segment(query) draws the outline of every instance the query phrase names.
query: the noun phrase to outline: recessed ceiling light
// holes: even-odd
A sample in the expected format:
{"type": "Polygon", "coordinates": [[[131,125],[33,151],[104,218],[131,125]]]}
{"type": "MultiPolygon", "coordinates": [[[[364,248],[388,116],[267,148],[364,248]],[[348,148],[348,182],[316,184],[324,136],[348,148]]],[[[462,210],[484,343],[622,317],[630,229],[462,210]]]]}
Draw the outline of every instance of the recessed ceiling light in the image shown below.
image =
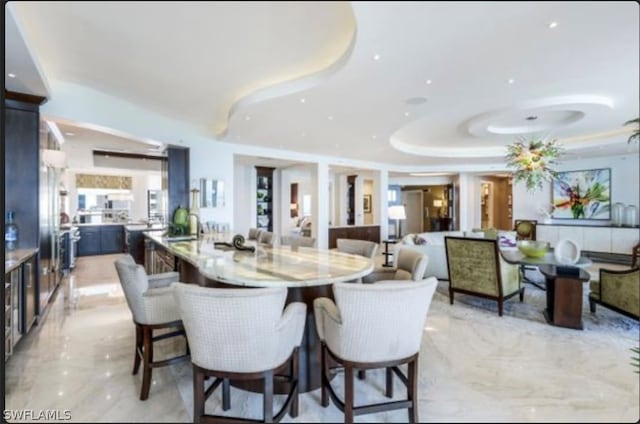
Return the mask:
{"type": "Polygon", "coordinates": [[[426,82],[427,85],[431,85],[432,84],[432,80],[431,79],[427,79],[426,82]]]}
{"type": "Polygon", "coordinates": [[[377,135],[372,135],[371,138],[375,140],[377,137],[377,135]]]}
{"type": "Polygon", "coordinates": [[[302,132],[301,135],[303,137],[304,137],[308,134],[306,132],[302,132]]]}
{"type": "Polygon", "coordinates": [[[16,74],[12,73],[8,73],[8,77],[11,78],[15,78],[16,76],[16,74]]]}
{"type": "Polygon", "coordinates": [[[409,112],[404,112],[404,114],[407,118],[410,114],[409,112]]]}
{"type": "Polygon", "coordinates": [[[548,28],[552,29],[557,27],[558,25],[559,24],[555,21],[554,21],[550,23],[549,22],[548,28]]]}
{"type": "Polygon", "coordinates": [[[332,117],[331,115],[326,118],[329,120],[333,120],[333,115],[332,117]]]}
{"type": "Polygon", "coordinates": [[[300,101],[301,103],[305,103],[306,101],[306,99],[305,98],[301,98],[300,101]]]}
{"type": "Polygon", "coordinates": [[[427,102],[427,98],[423,97],[413,97],[406,100],[405,103],[411,105],[418,105],[423,104],[427,102]]]}
{"type": "Polygon", "coordinates": [[[248,115],[246,115],[245,117],[245,121],[246,119],[247,121],[251,119],[252,118],[248,115]]]}
{"type": "Polygon", "coordinates": [[[65,135],[69,136],[73,136],[76,134],[72,132],[65,132],[65,135]]]}
{"type": "Polygon", "coordinates": [[[381,55],[376,53],[375,55],[374,53],[373,60],[378,61],[381,59],[381,55]]]}
{"type": "Polygon", "coordinates": [[[515,83],[515,79],[508,79],[508,84],[513,84],[515,83]]]}
{"type": "Polygon", "coordinates": [[[337,149],[339,147],[339,143],[336,143],[335,146],[337,149]]]}

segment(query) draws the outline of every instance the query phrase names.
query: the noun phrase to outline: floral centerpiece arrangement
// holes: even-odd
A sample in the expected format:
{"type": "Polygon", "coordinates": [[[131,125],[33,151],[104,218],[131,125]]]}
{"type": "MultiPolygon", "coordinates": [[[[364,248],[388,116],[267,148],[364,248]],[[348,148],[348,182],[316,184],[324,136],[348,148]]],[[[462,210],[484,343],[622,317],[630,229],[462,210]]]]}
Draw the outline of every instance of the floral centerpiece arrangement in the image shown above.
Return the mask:
{"type": "Polygon", "coordinates": [[[516,169],[513,173],[513,177],[516,182],[525,181],[527,190],[532,191],[542,188],[543,181],[550,181],[557,173],[550,167],[556,163],[563,150],[556,142],[556,140],[547,141],[532,139],[518,138],[517,142],[507,147],[507,153],[506,158],[508,166],[516,169]]]}

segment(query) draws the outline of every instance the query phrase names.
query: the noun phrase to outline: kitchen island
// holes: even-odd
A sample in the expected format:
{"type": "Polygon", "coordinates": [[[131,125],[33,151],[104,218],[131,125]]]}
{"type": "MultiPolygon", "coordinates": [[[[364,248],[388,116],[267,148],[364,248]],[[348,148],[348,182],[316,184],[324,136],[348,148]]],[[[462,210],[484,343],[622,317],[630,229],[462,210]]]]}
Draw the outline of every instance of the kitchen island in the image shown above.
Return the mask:
{"type": "MultiPolygon", "coordinates": [[[[320,387],[320,343],[317,336],[313,308],[313,300],[319,297],[333,298],[331,287],[332,283],[352,280],[365,276],[373,270],[374,264],[372,259],[336,251],[302,247],[295,248],[290,246],[256,246],[255,252],[230,250],[223,250],[215,246],[215,241],[225,241],[225,236],[219,235],[192,241],[169,242],[157,233],[145,233],[148,240],[161,255],[174,257],[174,266],[180,273],[180,278],[182,282],[217,288],[252,287],[288,287],[287,305],[292,302],[304,302],[307,306],[307,317],[304,335],[300,350],[300,392],[307,392],[320,387]]],[[[258,392],[262,389],[259,384],[243,383],[239,382],[235,384],[249,390],[258,392]]],[[[286,385],[279,386],[276,382],[275,393],[288,393],[286,385]]]]}

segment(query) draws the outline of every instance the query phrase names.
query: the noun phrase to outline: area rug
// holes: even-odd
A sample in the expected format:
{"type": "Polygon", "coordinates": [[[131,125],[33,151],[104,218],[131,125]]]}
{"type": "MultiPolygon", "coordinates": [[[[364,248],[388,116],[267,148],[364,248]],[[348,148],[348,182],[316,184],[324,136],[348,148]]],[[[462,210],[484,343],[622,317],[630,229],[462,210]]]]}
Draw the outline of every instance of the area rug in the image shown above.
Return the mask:
{"type": "MultiPolygon", "coordinates": [[[[597,330],[618,331],[624,333],[635,330],[636,332],[640,331],[640,327],[637,321],[597,304],[595,315],[590,312],[588,299],[589,291],[588,283],[584,283],[583,290],[583,308],[582,319],[585,332],[597,330]]],[[[525,284],[525,292],[524,301],[520,302],[518,296],[513,297],[503,303],[503,315],[530,321],[536,321],[548,325],[543,314],[546,304],[546,291],[531,284],[525,284]]],[[[454,305],[461,303],[493,313],[498,317],[498,306],[496,301],[474,296],[456,293],[454,297],[454,305]]],[[[449,302],[449,281],[439,281],[436,293],[438,300],[449,302]]]]}

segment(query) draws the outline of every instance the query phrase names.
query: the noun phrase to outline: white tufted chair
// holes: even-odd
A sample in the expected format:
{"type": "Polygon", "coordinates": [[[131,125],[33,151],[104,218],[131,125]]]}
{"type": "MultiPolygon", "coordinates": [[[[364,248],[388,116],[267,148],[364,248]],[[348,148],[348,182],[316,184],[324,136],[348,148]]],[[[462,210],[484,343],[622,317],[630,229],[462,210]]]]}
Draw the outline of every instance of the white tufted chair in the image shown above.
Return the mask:
{"type": "Polygon", "coordinates": [[[262,231],[257,228],[250,228],[249,230],[247,239],[250,240],[257,240],[260,232],[262,231]]]}
{"type": "Polygon", "coordinates": [[[258,243],[263,244],[270,245],[268,246],[273,246],[274,239],[274,235],[273,232],[264,231],[260,231],[260,232],[257,239],[258,243]]]}
{"type": "Polygon", "coordinates": [[[315,247],[316,243],[316,239],[312,237],[298,236],[282,236],[280,246],[304,247],[315,247]]]}
{"type": "Polygon", "coordinates": [[[288,410],[292,418],[298,415],[298,348],[302,340],[306,317],[306,305],[299,302],[291,303],[283,310],[287,294],[287,288],[222,289],[202,287],[189,284],[176,283],[172,287],[190,344],[194,379],[194,422],[206,419],[228,421],[230,417],[205,415],[205,400],[219,384],[223,383],[223,410],[229,409],[229,380],[264,380],[264,422],[278,422],[288,410]],[[274,417],[273,410],[273,383],[274,371],[290,366],[288,378],[289,395],[281,409],[274,417]],[[214,376],[216,379],[205,394],[204,376],[214,376]]]}
{"type": "Polygon", "coordinates": [[[322,381],[321,400],[324,407],[329,405],[329,395],[336,406],[345,413],[345,423],[351,423],[356,415],[395,409],[409,408],[409,422],[418,422],[417,398],[418,357],[427,314],[437,283],[435,276],[422,281],[384,281],[373,284],[356,285],[347,283],[337,283],[332,286],[335,302],[328,298],[314,299],[314,311],[317,331],[322,344],[321,362],[322,366],[322,381]],[[407,387],[408,395],[406,400],[354,407],[354,369],[370,369],[386,368],[386,397],[392,397],[393,373],[397,374],[407,387]],[[344,366],[345,389],[345,401],[341,402],[331,387],[327,355],[344,366]],[[408,376],[404,375],[397,366],[408,363],[408,376]]]}
{"type": "Polygon", "coordinates": [[[131,255],[127,255],[116,260],[115,265],[125,296],[128,305],[132,314],[136,330],[135,352],[133,374],[137,374],[142,359],[143,367],[143,378],[140,399],[144,400],[148,399],[152,374],[152,368],[172,364],[179,361],[188,359],[189,348],[187,344],[187,354],[158,362],[153,362],[153,342],[171,337],[185,334],[175,302],[170,284],[179,281],[178,273],[172,272],[147,276],[143,266],[136,264],[131,255]],[[153,330],[174,328],[174,331],[153,337],[153,330]]]}
{"type": "Polygon", "coordinates": [[[373,242],[364,240],[342,239],[336,239],[337,250],[341,252],[359,255],[369,258],[374,258],[377,252],[378,244],[373,242]]]}
{"type": "Polygon", "coordinates": [[[377,281],[388,280],[408,280],[419,281],[424,279],[428,263],[428,255],[412,250],[404,248],[400,248],[397,255],[396,265],[396,269],[377,269],[363,278],[363,283],[373,283],[377,281]]]}

